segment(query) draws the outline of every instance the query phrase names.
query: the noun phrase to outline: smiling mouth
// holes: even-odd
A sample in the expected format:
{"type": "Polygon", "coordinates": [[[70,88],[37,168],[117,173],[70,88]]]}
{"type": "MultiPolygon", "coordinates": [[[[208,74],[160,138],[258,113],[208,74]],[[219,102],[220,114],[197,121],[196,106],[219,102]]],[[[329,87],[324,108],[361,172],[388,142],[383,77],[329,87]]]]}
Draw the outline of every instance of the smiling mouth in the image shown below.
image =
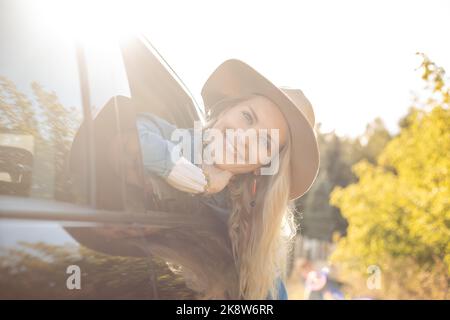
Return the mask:
{"type": "MultiPolygon", "coordinates": [[[[245,150],[244,153],[240,152],[246,149],[244,148],[238,148],[238,145],[229,140],[230,139],[224,138],[225,142],[226,150],[227,154],[233,155],[231,164],[235,164],[235,160],[239,163],[243,161],[245,161],[245,150]],[[235,155],[236,157],[238,159],[235,159],[235,155]],[[244,149],[243,150],[239,150],[242,149],[244,149]]],[[[228,157],[224,155],[224,159],[227,164],[229,164],[229,157],[228,157]]]]}

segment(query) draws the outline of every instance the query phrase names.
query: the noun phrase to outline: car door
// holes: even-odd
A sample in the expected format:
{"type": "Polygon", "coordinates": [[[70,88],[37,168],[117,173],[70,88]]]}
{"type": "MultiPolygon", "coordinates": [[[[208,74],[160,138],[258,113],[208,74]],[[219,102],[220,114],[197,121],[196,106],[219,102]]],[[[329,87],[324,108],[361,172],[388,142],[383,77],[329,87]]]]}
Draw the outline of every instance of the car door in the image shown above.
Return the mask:
{"type": "MultiPolygon", "coordinates": [[[[93,232],[87,233],[80,230],[102,230],[111,225],[125,227],[139,222],[155,225],[154,219],[142,221],[139,217],[131,219],[123,219],[124,208],[114,211],[100,210],[94,200],[96,191],[101,191],[105,187],[95,184],[96,164],[92,165],[92,156],[96,152],[95,148],[89,154],[90,136],[80,151],[83,156],[78,159],[79,171],[77,177],[69,176],[67,166],[74,140],[80,127],[116,94],[129,95],[128,83],[119,48],[104,43],[86,44],[81,52],[69,38],[55,30],[45,29],[28,14],[22,3],[2,3],[0,23],[0,202],[0,298],[161,298],[192,297],[192,291],[187,289],[170,270],[164,261],[147,256],[133,257],[130,249],[128,257],[104,253],[84,245],[66,230],[74,230],[97,241],[93,232]],[[84,60],[85,68],[79,68],[84,60]]],[[[113,118],[117,124],[117,114],[113,113],[113,118]]],[[[121,248],[120,243],[113,248],[121,248]]]]}
{"type": "MultiPolygon", "coordinates": [[[[186,276],[180,276],[180,266],[193,270],[194,277],[211,269],[222,270],[224,263],[218,257],[227,256],[227,247],[221,227],[214,218],[192,212],[157,211],[158,199],[150,201],[145,190],[130,188],[126,177],[118,173],[111,182],[101,179],[109,174],[106,164],[98,160],[103,153],[100,136],[104,133],[93,125],[96,118],[105,107],[109,106],[105,126],[113,129],[113,133],[120,136],[126,133],[136,134],[134,123],[136,111],[145,110],[154,112],[182,126],[188,126],[191,120],[196,118],[194,103],[176,103],[189,97],[164,64],[145,39],[135,38],[120,47],[96,43],[78,47],[57,30],[42,30],[19,4],[1,11],[0,56],[0,298],[195,298],[202,289],[194,290],[186,285],[186,276]],[[139,88],[141,82],[146,83],[166,83],[160,88],[150,85],[139,88]],[[204,249],[205,238],[218,242],[204,249]],[[79,132],[83,126],[92,127],[84,135],[79,132]],[[146,66],[141,73],[135,71],[139,65],[146,66]]],[[[123,164],[126,160],[123,154],[118,163],[123,164]]]]}
{"type": "MultiPolygon", "coordinates": [[[[137,158],[125,150],[117,153],[123,158],[119,162],[123,164],[128,162],[135,163],[136,175],[141,183],[130,183],[125,176],[120,179],[125,182],[117,188],[118,175],[109,164],[111,157],[107,145],[114,134],[115,128],[119,128],[121,136],[128,136],[127,146],[131,141],[139,148],[136,124],[136,113],[147,112],[158,116],[180,127],[188,127],[201,117],[191,96],[182,83],[145,37],[138,36],[127,38],[121,41],[121,50],[131,92],[130,97],[118,96],[112,97],[101,110],[94,120],[94,135],[96,155],[96,167],[101,167],[96,173],[97,192],[96,203],[97,208],[111,210],[122,210],[129,216],[141,212],[146,219],[154,218],[153,224],[140,224],[127,230],[114,228],[103,228],[94,232],[92,228],[65,228],[75,237],[87,246],[103,252],[119,255],[149,255],[158,257],[181,270],[185,278],[198,279],[192,287],[201,292],[216,286],[226,288],[227,294],[234,291],[236,277],[226,225],[214,215],[202,210],[192,196],[172,188],[159,177],[144,173],[142,161],[141,150],[137,150],[137,158]]],[[[77,135],[72,148],[72,165],[79,162],[76,157],[83,141],[82,135],[77,135]]],[[[88,131],[80,129],[79,133],[88,131]]]]}

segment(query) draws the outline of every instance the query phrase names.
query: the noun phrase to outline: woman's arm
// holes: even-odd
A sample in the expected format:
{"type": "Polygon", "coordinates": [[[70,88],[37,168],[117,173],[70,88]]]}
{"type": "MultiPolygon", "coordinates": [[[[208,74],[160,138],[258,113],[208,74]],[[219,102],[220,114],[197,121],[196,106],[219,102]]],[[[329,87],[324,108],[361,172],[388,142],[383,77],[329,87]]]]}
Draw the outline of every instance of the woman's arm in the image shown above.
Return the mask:
{"type": "Polygon", "coordinates": [[[146,174],[151,173],[155,174],[165,179],[168,184],[184,192],[197,193],[204,192],[207,184],[207,180],[201,169],[193,164],[187,159],[178,154],[178,160],[173,161],[172,153],[177,152],[176,145],[165,136],[170,134],[174,130],[167,129],[168,123],[160,121],[159,118],[150,118],[142,116],[137,118],[137,126],[142,153],[144,169],[146,174]],[[165,125],[165,129],[160,128],[165,125]]]}
{"type": "Polygon", "coordinates": [[[184,192],[195,193],[216,193],[221,191],[225,188],[232,176],[230,172],[219,169],[212,165],[197,166],[187,159],[181,156],[175,162],[172,158],[172,153],[177,151],[175,144],[165,136],[171,134],[170,128],[168,123],[164,122],[162,130],[151,120],[147,117],[142,117],[138,116],[137,121],[138,140],[134,134],[118,134],[111,139],[111,144],[109,150],[109,158],[114,171],[117,175],[121,175],[120,154],[125,154],[123,167],[127,182],[135,185],[142,186],[143,184],[138,171],[138,167],[139,161],[142,161],[145,175],[154,174],[162,178],[170,185],[184,192]]]}
{"type": "Polygon", "coordinates": [[[137,125],[141,147],[144,167],[147,172],[155,174],[163,178],[172,186],[184,192],[197,193],[216,193],[222,191],[228,183],[232,176],[230,172],[219,169],[212,165],[203,165],[199,167],[193,164],[190,160],[183,157],[177,154],[178,161],[174,161],[172,157],[172,153],[179,152],[175,143],[169,140],[171,134],[176,128],[165,121],[152,115],[139,115],[137,121],[137,125]]]}

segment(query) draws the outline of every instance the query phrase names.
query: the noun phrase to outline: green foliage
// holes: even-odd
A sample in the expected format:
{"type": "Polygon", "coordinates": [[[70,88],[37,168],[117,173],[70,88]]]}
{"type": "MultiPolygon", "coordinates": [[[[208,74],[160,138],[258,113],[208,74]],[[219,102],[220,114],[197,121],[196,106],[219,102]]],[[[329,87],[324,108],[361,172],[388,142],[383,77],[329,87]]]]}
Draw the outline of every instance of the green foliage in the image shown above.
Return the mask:
{"type": "MultiPolygon", "coordinates": [[[[408,287],[408,297],[425,298],[423,288],[426,279],[436,289],[439,282],[439,299],[447,296],[450,283],[450,131],[449,89],[444,82],[444,71],[424,56],[423,71],[423,79],[427,81],[427,97],[422,108],[416,107],[411,108],[407,117],[403,119],[400,133],[388,143],[374,163],[363,159],[352,167],[358,181],[344,188],[336,187],[331,195],[330,204],[337,206],[349,223],[347,236],[339,241],[331,260],[344,268],[364,273],[369,265],[374,264],[380,266],[390,281],[385,283],[386,293],[392,285],[399,288],[415,282],[416,288],[408,287]],[[405,279],[406,270],[415,270],[410,275],[409,279],[405,279]],[[434,279],[445,279],[442,281],[430,281],[434,279]]],[[[400,289],[398,296],[404,296],[400,289]]]]}
{"type": "Polygon", "coordinates": [[[318,135],[318,142],[320,150],[320,159],[321,163],[319,173],[315,182],[308,193],[297,202],[298,210],[302,215],[298,221],[301,229],[300,231],[302,235],[327,241],[331,241],[333,237],[336,233],[344,235],[346,231],[347,223],[341,214],[339,208],[330,205],[329,198],[332,191],[335,186],[346,186],[356,181],[356,177],[351,170],[351,166],[362,159],[368,159],[369,162],[375,163],[377,157],[391,137],[382,120],[378,118],[368,124],[363,135],[355,138],[341,137],[332,132],[328,133],[321,132],[319,126],[318,135]]]}
{"type": "Polygon", "coordinates": [[[32,95],[27,95],[18,89],[14,82],[0,75],[0,133],[9,133],[33,136],[34,142],[34,148],[33,153],[35,170],[34,171],[34,180],[39,187],[34,190],[34,195],[39,197],[52,198],[65,201],[71,201],[72,196],[67,185],[68,181],[65,168],[72,141],[81,122],[81,112],[73,107],[63,106],[55,92],[46,90],[37,82],[31,83],[32,95]]]}

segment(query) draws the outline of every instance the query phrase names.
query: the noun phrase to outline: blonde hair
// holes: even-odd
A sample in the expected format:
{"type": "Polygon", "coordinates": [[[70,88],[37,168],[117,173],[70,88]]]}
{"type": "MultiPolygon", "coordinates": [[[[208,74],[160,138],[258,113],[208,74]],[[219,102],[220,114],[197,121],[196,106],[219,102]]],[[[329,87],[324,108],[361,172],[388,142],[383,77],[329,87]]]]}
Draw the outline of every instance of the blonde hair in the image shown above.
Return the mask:
{"type": "MultiPolygon", "coordinates": [[[[288,256],[296,229],[293,217],[293,212],[289,205],[290,183],[290,141],[289,137],[279,154],[279,170],[275,175],[256,176],[251,173],[237,176],[228,186],[232,207],[231,215],[228,220],[228,231],[231,242],[234,260],[238,275],[238,282],[239,297],[245,299],[266,299],[269,293],[275,300],[278,296],[276,279],[286,280],[286,268],[288,256]],[[252,195],[252,186],[256,178],[256,196],[252,195]],[[254,208],[250,205],[254,200],[254,208]]],[[[208,126],[212,125],[223,110],[233,106],[237,103],[248,99],[249,97],[238,99],[220,101],[220,105],[213,106],[213,112],[210,116],[211,120],[208,126]]]]}

